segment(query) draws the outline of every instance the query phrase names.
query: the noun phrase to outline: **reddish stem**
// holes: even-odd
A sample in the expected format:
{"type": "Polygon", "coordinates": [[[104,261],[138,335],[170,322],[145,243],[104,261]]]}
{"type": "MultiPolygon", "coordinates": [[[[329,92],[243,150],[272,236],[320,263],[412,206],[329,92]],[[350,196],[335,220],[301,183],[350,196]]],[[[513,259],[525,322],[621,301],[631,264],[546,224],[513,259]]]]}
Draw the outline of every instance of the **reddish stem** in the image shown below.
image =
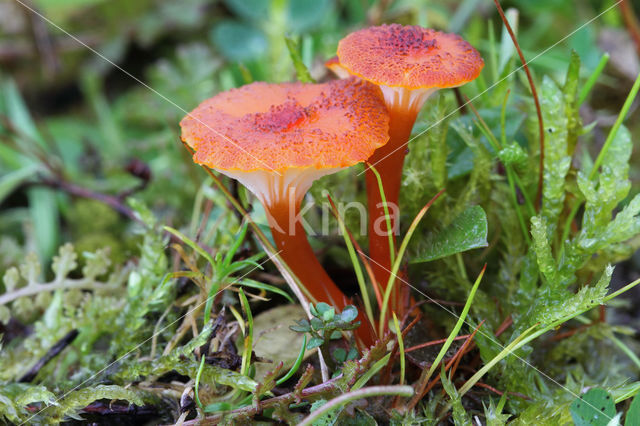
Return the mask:
{"type": "MultiPolygon", "coordinates": [[[[390,217],[391,229],[396,231],[399,227],[399,214],[398,203],[404,159],[407,151],[406,145],[409,139],[418,112],[408,112],[404,109],[392,108],[388,111],[390,116],[389,131],[390,138],[389,142],[374,152],[368,162],[376,169],[380,175],[390,217]]],[[[371,264],[377,282],[381,285],[383,293],[388,284],[391,270],[391,254],[389,245],[388,230],[378,182],[375,175],[371,170],[366,169],[366,184],[368,200],[369,224],[368,228],[370,257],[374,260],[371,264]]],[[[393,310],[403,312],[398,305],[400,300],[398,293],[399,286],[394,286],[391,298],[393,310]]],[[[394,245],[396,239],[394,234],[394,245]]]]}
{"type": "Polygon", "coordinates": [[[621,8],[623,18],[627,27],[629,33],[636,45],[637,52],[640,56],[640,23],[637,18],[634,11],[633,7],[630,1],[626,0],[622,0],[619,4],[620,10],[621,8]]]}
{"type": "MultiPolygon", "coordinates": [[[[301,220],[289,219],[298,217],[300,204],[299,200],[293,207],[284,199],[274,204],[266,207],[272,235],[280,256],[316,301],[328,303],[340,312],[351,302],[336,285],[326,272],[317,259],[309,243],[301,220]]],[[[360,327],[355,330],[356,335],[367,348],[375,342],[374,333],[362,309],[358,309],[358,319],[361,323],[360,327]]]]}

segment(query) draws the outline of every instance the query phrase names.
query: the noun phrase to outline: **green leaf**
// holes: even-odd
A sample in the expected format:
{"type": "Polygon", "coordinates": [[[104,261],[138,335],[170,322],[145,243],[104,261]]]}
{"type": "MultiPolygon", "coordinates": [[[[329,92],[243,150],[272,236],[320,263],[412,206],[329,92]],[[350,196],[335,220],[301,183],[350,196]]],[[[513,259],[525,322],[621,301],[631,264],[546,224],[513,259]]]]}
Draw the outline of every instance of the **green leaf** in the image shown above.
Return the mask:
{"type": "MultiPolygon", "coordinates": [[[[286,2],[286,28],[282,30],[290,30],[298,33],[310,30],[318,26],[331,10],[332,6],[331,0],[290,0],[286,2]]],[[[240,17],[247,20],[262,24],[268,20],[272,14],[273,0],[225,0],[225,4],[236,14],[240,17]]]]}
{"type": "Polygon", "coordinates": [[[629,163],[632,147],[632,141],[630,132],[625,126],[621,126],[603,158],[601,168],[596,182],[589,178],[589,170],[581,171],[578,175],[578,185],[586,200],[585,210],[583,216],[581,237],[591,238],[611,220],[611,215],[615,207],[628,195],[631,185],[628,179],[629,163]]]}
{"type": "Polygon", "coordinates": [[[329,310],[333,309],[331,306],[324,302],[319,302],[315,307],[316,310],[319,315],[314,315],[319,317],[324,316],[325,312],[329,311],[329,310]]]}
{"type": "Polygon", "coordinates": [[[431,261],[476,248],[487,246],[487,221],[485,211],[479,206],[473,206],[468,208],[453,220],[451,224],[435,235],[431,235],[427,238],[426,245],[411,263],[418,263],[431,261]]]}
{"type": "Polygon", "coordinates": [[[324,322],[319,318],[315,317],[310,320],[310,321],[312,329],[317,331],[323,329],[324,327],[324,322]]]}
{"type": "Polygon", "coordinates": [[[603,389],[595,389],[590,390],[572,403],[570,407],[570,412],[576,426],[605,426],[616,416],[615,404],[609,393],[603,389]]]}
{"type": "Polygon", "coordinates": [[[356,319],[358,314],[357,308],[356,307],[352,305],[347,305],[343,310],[340,315],[341,320],[345,322],[350,322],[356,319]]]}
{"type": "Polygon", "coordinates": [[[209,36],[220,53],[229,60],[239,62],[253,61],[263,56],[269,46],[263,33],[258,29],[250,25],[236,21],[230,20],[225,20],[216,25],[209,36]]]}
{"type": "Polygon", "coordinates": [[[332,354],[334,358],[338,363],[342,363],[346,360],[347,354],[346,350],[343,348],[336,348],[333,352],[332,354]]]}
{"type": "Polygon", "coordinates": [[[550,244],[547,237],[547,223],[545,218],[538,216],[531,217],[531,232],[533,239],[533,248],[535,252],[538,265],[539,268],[552,287],[556,286],[557,265],[552,255],[550,244]]]}
{"type": "Polygon", "coordinates": [[[293,325],[289,327],[292,330],[297,332],[301,332],[303,333],[311,331],[311,328],[308,320],[304,319],[296,321],[298,325],[293,325]]]}
{"type": "Polygon", "coordinates": [[[307,348],[305,349],[310,350],[316,348],[320,346],[324,343],[324,340],[321,338],[316,337],[312,337],[308,342],[307,344],[307,348]]]}
{"type": "Polygon", "coordinates": [[[37,237],[38,252],[42,260],[47,261],[52,256],[59,244],[59,212],[55,192],[47,188],[30,188],[27,193],[29,201],[29,209],[32,222],[35,229],[34,233],[37,237]]]}
{"type": "Polygon", "coordinates": [[[640,425],[640,394],[635,396],[626,414],[625,422],[625,426],[629,426],[640,425]]]}
{"type": "Polygon", "coordinates": [[[565,195],[565,179],[571,164],[571,157],[568,153],[568,119],[565,109],[565,96],[561,89],[546,75],[542,83],[540,99],[543,116],[545,136],[543,182],[542,205],[540,216],[546,220],[548,237],[554,232],[558,218],[564,205],[565,195]]]}
{"type": "Polygon", "coordinates": [[[226,402],[217,402],[208,405],[204,407],[204,412],[207,413],[213,413],[227,411],[231,410],[233,407],[230,403],[226,402]]]}
{"type": "Polygon", "coordinates": [[[335,313],[333,306],[332,308],[323,312],[322,316],[322,320],[326,322],[331,321],[334,319],[335,313]]]}
{"type": "Polygon", "coordinates": [[[528,155],[522,147],[516,142],[512,142],[504,147],[498,152],[498,156],[502,163],[507,166],[511,165],[518,166],[522,166],[526,164],[528,157],[528,155]]]}
{"type": "Polygon", "coordinates": [[[48,409],[55,413],[53,417],[60,421],[66,416],[73,414],[95,401],[100,399],[117,400],[124,400],[139,406],[145,405],[142,399],[134,390],[127,389],[123,387],[114,385],[97,385],[99,386],[76,390],[69,393],[62,401],[58,401],[59,405],[48,409]]]}
{"type": "Polygon", "coordinates": [[[614,267],[608,265],[599,280],[595,285],[587,285],[580,289],[576,294],[566,298],[563,291],[559,297],[554,293],[543,293],[539,300],[539,304],[535,309],[536,312],[531,321],[537,321],[545,325],[550,324],[566,316],[570,315],[590,309],[602,303],[605,296],[606,296],[614,267]]]}
{"type": "Polygon", "coordinates": [[[38,172],[39,167],[35,165],[28,165],[4,175],[0,177],[0,204],[9,195],[21,184],[38,172]]]}

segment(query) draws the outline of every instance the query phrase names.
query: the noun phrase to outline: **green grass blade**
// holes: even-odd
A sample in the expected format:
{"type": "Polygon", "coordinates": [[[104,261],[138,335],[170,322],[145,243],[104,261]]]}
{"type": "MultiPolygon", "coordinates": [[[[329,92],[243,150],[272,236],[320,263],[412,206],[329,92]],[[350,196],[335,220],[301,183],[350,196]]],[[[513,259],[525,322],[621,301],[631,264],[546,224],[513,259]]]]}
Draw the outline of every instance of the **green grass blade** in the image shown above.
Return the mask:
{"type": "Polygon", "coordinates": [[[339,227],[349,254],[350,259],[354,269],[360,290],[365,309],[365,312],[369,320],[370,324],[375,325],[374,317],[369,295],[361,266],[358,260],[356,252],[343,220],[335,206],[330,196],[328,198],[334,214],[337,219],[339,227]]]}
{"type": "Polygon", "coordinates": [[[386,198],[381,177],[379,173],[373,165],[367,163],[367,167],[373,172],[375,176],[377,181],[383,207],[387,229],[388,238],[389,242],[390,256],[390,264],[394,265],[395,259],[395,246],[390,216],[386,198]]]}
{"type": "Polygon", "coordinates": [[[299,52],[298,45],[291,37],[285,36],[285,42],[296,71],[298,80],[305,83],[314,83],[316,82],[312,77],[304,63],[299,52]]]}
{"type": "Polygon", "coordinates": [[[396,258],[393,264],[391,273],[385,291],[380,315],[379,334],[381,336],[383,335],[390,296],[395,283],[402,259],[409,242],[419,223],[430,207],[444,192],[444,188],[430,200],[421,210],[416,216],[412,222],[401,244],[396,258]]]}
{"type": "Polygon", "coordinates": [[[403,337],[396,314],[393,311],[393,316],[394,326],[396,331],[396,335],[398,340],[398,344],[400,357],[400,366],[401,370],[400,377],[400,385],[403,385],[405,380],[405,357],[403,337]]]}
{"type": "Polygon", "coordinates": [[[585,101],[602,72],[607,64],[610,57],[609,53],[605,53],[601,58],[598,64],[593,72],[585,83],[580,92],[578,100],[578,105],[580,105],[585,101]]]}
{"type": "Polygon", "coordinates": [[[307,338],[306,333],[303,337],[303,342],[299,354],[290,370],[287,373],[287,374],[276,381],[276,385],[280,385],[285,382],[289,379],[296,373],[300,366],[304,358],[305,351],[307,342],[307,338]]]}
{"type": "Polygon", "coordinates": [[[350,390],[356,390],[361,388],[376,374],[388,363],[391,355],[391,353],[389,353],[379,360],[370,367],[355,383],[350,390]]]}
{"type": "Polygon", "coordinates": [[[214,260],[208,252],[203,249],[194,241],[179,231],[171,227],[167,226],[163,226],[164,230],[176,236],[195,251],[206,259],[214,269],[215,268],[215,264],[214,260]]]}
{"type": "Polygon", "coordinates": [[[244,346],[242,358],[242,363],[240,372],[244,375],[248,375],[250,365],[251,361],[252,345],[253,337],[253,319],[249,304],[249,303],[243,290],[239,288],[239,292],[238,292],[242,307],[245,313],[247,320],[247,328],[245,337],[244,342],[244,346]]]}
{"type": "Polygon", "coordinates": [[[263,290],[277,294],[282,296],[286,298],[289,302],[294,303],[294,302],[290,295],[286,292],[278,287],[250,279],[244,279],[238,282],[238,284],[247,287],[263,290]]]}
{"type": "Polygon", "coordinates": [[[465,321],[470,309],[476,292],[478,288],[486,269],[486,265],[485,265],[475,282],[470,292],[464,307],[455,325],[434,361],[433,362],[423,382],[423,383],[427,383],[435,371],[446,354],[465,321]]]}
{"type": "Polygon", "coordinates": [[[608,135],[603,146],[596,159],[589,175],[589,179],[593,179],[604,159],[606,153],[611,145],[617,134],[619,129],[627,115],[640,88],[640,73],[636,79],[629,94],[626,99],[615,122],[608,135]]]}

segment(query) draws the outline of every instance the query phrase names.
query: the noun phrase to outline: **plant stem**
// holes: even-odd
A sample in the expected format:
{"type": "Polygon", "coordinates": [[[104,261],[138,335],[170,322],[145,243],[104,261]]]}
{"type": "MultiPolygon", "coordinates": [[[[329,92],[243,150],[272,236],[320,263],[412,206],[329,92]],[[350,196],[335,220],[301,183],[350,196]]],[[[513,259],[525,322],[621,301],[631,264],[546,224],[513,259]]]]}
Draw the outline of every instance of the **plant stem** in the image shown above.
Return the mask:
{"type": "Polygon", "coordinates": [[[50,284],[33,284],[23,287],[11,292],[0,295],[0,306],[22,297],[26,297],[36,295],[42,292],[48,292],[56,290],[68,289],[95,290],[103,291],[108,290],[119,290],[122,288],[118,285],[102,284],[86,278],[75,280],[69,279],[59,282],[54,282],[50,284]]]}
{"type": "Polygon", "coordinates": [[[317,410],[313,412],[302,421],[298,426],[309,426],[311,425],[325,414],[346,404],[352,401],[365,398],[377,396],[398,395],[408,397],[413,395],[413,388],[410,386],[373,386],[346,393],[329,401],[317,410]]]}

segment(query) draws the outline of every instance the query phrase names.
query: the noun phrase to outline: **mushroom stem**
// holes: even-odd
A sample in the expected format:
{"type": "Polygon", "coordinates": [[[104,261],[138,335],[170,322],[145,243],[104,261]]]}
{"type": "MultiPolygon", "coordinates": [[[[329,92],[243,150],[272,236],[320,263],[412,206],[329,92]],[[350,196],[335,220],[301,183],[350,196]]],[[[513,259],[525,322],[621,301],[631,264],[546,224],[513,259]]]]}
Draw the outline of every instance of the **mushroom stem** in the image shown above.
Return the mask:
{"type": "MultiPolygon", "coordinates": [[[[299,217],[300,206],[301,200],[277,200],[269,205],[264,204],[274,241],[281,257],[311,295],[318,302],[326,302],[341,312],[351,302],[331,279],[317,259],[308,241],[305,230],[299,217]]],[[[374,325],[370,325],[362,309],[358,309],[358,319],[361,323],[360,327],[355,330],[355,334],[365,347],[369,347],[374,343],[375,337],[373,329],[374,325]]]]}
{"type": "Polygon", "coordinates": [[[269,223],[274,240],[281,257],[310,293],[318,301],[323,301],[341,310],[348,304],[347,298],[331,279],[318,261],[308,241],[302,222],[298,218],[300,201],[295,201],[295,205],[291,206],[289,202],[280,200],[267,207],[269,223]]]}
{"type": "MultiPolygon", "coordinates": [[[[394,240],[399,228],[399,214],[398,203],[404,159],[408,149],[404,146],[408,142],[418,111],[408,111],[404,109],[389,107],[390,118],[389,143],[377,149],[369,160],[370,164],[374,166],[380,175],[390,217],[390,222],[394,240]]],[[[378,183],[375,174],[368,168],[366,174],[366,184],[368,201],[369,221],[368,226],[370,255],[373,260],[372,267],[376,280],[384,290],[387,286],[391,271],[391,257],[386,218],[378,183]]],[[[393,309],[400,314],[402,311],[398,294],[400,286],[395,285],[391,297],[393,309]]]]}

